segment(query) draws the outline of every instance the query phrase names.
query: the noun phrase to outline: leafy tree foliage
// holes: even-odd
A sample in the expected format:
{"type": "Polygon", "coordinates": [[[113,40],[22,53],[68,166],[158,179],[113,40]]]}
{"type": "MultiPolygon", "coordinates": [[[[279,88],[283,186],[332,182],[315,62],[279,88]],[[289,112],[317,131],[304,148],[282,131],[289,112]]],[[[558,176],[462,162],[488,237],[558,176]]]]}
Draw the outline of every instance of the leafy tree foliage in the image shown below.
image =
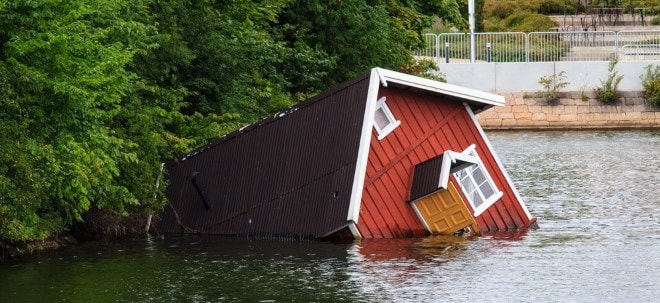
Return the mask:
{"type": "Polygon", "coordinates": [[[188,0],[40,0],[0,0],[0,241],[23,241],[41,239],[65,230],[69,224],[83,220],[88,210],[105,211],[121,216],[137,210],[155,212],[163,208],[165,183],[155,189],[155,183],[163,173],[161,164],[240,126],[291,105],[322,89],[378,66],[423,74],[429,67],[413,63],[409,49],[420,43],[419,33],[431,24],[431,13],[458,24],[462,21],[456,1],[370,0],[346,1],[250,0],[246,1],[188,0]]]}
{"type": "Polygon", "coordinates": [[[119,135],[113,121],[122,111],[123,101],[135,76],[123,68],[134,56],[133,42],[144,40],[149,29],[147,25],[124,19],[124,11],[140,5],[105,0],[87,1],[51,1],[13,1],[0,4],[0,23],[2,78],[2,104],[0,141],[4,150],[0,160],[0,238],[12,240],[40,239],[60,230],[68,223],[81,219],[81,214],[94,204],[100,207],[113,207],[121,212],[126,206],[139,204],[138,196],[120,182],[123,166],[141,164],[136,152],[138,146],[132,139],[119,135]]]}
{"type": "Polygon", "coordinates": [[[433,13],[451,21],[462,22],[457,4],[454,0],[432,1],[399,1],[391,0],[355,1],[295,0],[283,12],[278,23],[284,41],[294,45],[303,44],[325,55],[334,65],[322,82],[326,85],[336,83],[358,75],[375,66],[393,69],[400,69],[413,64],[409,49],[421,43],[419,32],[431,26],[433,13]]]}

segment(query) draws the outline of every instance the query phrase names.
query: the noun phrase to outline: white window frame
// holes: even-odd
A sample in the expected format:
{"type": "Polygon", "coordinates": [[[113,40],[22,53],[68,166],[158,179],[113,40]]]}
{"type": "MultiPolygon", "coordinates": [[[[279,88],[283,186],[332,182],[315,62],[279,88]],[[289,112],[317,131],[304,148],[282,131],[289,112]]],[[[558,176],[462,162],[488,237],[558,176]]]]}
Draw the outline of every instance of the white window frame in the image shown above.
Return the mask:
{"type": "Polygon", "coordinates": [[[468,166],[453,172],[453,174],[464,195],[472,207],[474,212],[473,214],[476,218],[496,202],[503,196],[503,193],[498,189],[493,180],[476,151],[476,146],[473,144],[461,153],[465,157],[470,157],[470,158],[474,164],[468,166]],[[488,183],[493,191],[493,194],[486,198],[480,187],[476,182],[473,173],[476,170],[481,170],[481,172],[485,178],[484,182],[488,183]],[[463,183],[463,181],[460,176],[465,173],[467,178],[466,181],[471,183],[473,189],[473,193],[479,195],[483,202],[477,207],[476,207],[471,194],[463,183]]]}
{"type": "Polygon", "coordinates": [[[382,140],[384,138],[390,133],[396,129],[401,123],[400,121],[396,119],[389,108],[386,103],[386,97],[384,96],[377,101],[376,111],[374,113],[374,128],[377,132],[378,136],[377,135],[378,140],[382,140]],[[381,109],[390,123],[381,129],[377,122],[375,117],[377,112],[381,109]]]}

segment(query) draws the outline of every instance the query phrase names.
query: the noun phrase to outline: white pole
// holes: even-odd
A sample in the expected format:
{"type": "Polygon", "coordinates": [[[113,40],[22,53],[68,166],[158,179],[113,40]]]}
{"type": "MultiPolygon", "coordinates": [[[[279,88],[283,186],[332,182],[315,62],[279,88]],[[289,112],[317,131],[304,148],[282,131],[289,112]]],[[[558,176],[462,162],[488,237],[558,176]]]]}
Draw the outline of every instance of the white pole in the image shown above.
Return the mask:
{"type": "Polygon", "coordinates": [[[473,63],[475,62],[475,32],[474,34],[475,28],[475,7],[474,0],[469,0],[468,3],[469,24],[470,36],[470,62],[473,63]]]}

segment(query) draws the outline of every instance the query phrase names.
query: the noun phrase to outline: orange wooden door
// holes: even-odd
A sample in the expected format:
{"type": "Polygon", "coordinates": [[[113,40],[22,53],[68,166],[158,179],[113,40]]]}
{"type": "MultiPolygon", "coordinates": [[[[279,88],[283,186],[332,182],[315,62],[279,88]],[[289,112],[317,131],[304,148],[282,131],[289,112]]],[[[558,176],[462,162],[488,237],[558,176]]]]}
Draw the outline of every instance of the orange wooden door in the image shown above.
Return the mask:
{"type": "Polygon", "coordinates": [[[448,190],[441,190],[427,196],[421,198],[413,202],[419,214],[429,230],[433,234],[453,234],[458,231],[470,227],[475,234],[480,234],[479,229],[472,215],[452,182],[448,182],[448,190]]]}

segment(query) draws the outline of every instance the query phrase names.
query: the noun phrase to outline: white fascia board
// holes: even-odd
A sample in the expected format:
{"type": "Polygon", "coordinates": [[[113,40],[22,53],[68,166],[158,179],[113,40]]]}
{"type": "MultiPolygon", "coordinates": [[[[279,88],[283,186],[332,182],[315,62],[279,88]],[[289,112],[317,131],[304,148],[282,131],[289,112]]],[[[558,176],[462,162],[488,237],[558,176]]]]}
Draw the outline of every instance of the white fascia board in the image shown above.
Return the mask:
{"type": "Polygon", "coordinates": [[[459,160],[465,162],[474,164],[478,164],[479,159],[468,154],[475,148],[475,144],[471,144],[467,149],[460,153],[454,151],[448,150],[443,153],[442,165],[441,167],[439,183],[438,187],[446,190],[448,187],[449,175],[451,174],[451,170],[452,164],[456,163],[458,159],[459,160]]]}
{"type": "Polygon", "coordinates": [[[370,144],[378,99],[377,98],[382,78],[379,74],[378,69],[372,69],[370,77],[369,87],[365,104],[365,113],[363,118],[361,134],[352,189],[347,218],[348,221],[352,221],[356,225],[358,221],[361,204],[361,200],[364,189],[370,144]]]}
{"type": "Polygon", "coordinates": [[[426,230],[430,233],[431,231],[430,227],[422,215],[417,206],[415,201],[414,200],[411,204],[413,208],[413,209],[416,214],[418,218],[423,224],[426,230]]]}
{"type": "Polygon", "coordinates": [[[321,236],[320,239],[326,238],[327,237],[345,228],[349,228],[349,230],[352,234],[355,240],[359,240],[363,239],[362,236],[357,228],[356,223],[352,221],[348,221],[347,224],[336,229],[321,236]]]}
{"type": "Polygon", "coordinates": [[[476,147],[473,143],[472,145],[462,152],[458,153],[459,152],[450,151],[452,150],[445,151],[445,155],[449,157],[451,159],[451,163],[456,163],[458,159],[459,160],[465,162],[473,163],[474,164],[478,164],[478,159],[470,154],[475,148],[476,147]]]}
{"type": "Polygon", "coordinates": [[[362,240],[363,238],[361,234],[357,228],[357,223],[353,221],[351,221],[348,226],[355,240],[362,240]]]}
{"type": "Polygon", "coordinates": [[[438,188],[441,188],[445,190],[448,189],[448,184],[450,172],[451,162],[452,160],[447,155],[447,151],[443,156],[440,173],[438,188]]]}
{"type": "Polygon", "coordinates": [[[432,80],[380,68],[374,68],[380,77],[380,81],[386,84],[382,86],[386,86],[387,82],[392,82],[407,86],[416,88],[435,93],[452,96],[469,101],[481,103],[486,105],[497,106],[504,106],[505,100],[503,96],[498,95],[482,91],[432,80]]]}
{"type": "Polygon", "coordinates": [[[513,192],[515,196],[522,208],[525,213],[530,220],[533,218],[522,198],[511,179],[508,173],[497,155],[485,133],[480,125],[476,116],[468,104],[464,104],[474,124],[477,128],[480,134],[484,140],[486,145],[488,149],[491,153],[496,163],[502,172],[506,180],[513,192]]]}

